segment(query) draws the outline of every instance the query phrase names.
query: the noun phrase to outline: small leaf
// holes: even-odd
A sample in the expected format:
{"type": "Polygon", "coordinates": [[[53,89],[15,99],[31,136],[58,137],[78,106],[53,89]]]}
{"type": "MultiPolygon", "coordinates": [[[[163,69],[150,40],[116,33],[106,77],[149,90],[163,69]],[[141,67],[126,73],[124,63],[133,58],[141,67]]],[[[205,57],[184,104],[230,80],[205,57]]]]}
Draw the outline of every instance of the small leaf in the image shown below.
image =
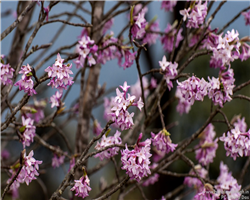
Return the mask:
{"type": "Polygon", "coordinates": [[[29,73],[25,75],[28,77],[34,75],[31,73],[33,72],[29,72],[29,73]]]}
{"type": "Polygon", "coordinates": [[[25,130],[26,128],[26,126],[21,126],[23,127],[19,128],[19,130],[22,134],[25,130]]]}

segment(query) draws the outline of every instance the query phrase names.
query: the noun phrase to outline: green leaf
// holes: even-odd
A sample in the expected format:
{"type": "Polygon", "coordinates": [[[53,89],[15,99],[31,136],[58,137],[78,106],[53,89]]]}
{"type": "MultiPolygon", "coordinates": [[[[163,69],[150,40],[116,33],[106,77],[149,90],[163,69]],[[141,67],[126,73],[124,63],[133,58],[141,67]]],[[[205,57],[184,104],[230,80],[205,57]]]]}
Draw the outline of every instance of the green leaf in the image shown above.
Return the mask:
{"type": "Polygon", "coordinates": [[[25,130],[26,128],[26,126],[21,126],[23,127],[19,128],[19,130],[22,134],[25,130]]]}

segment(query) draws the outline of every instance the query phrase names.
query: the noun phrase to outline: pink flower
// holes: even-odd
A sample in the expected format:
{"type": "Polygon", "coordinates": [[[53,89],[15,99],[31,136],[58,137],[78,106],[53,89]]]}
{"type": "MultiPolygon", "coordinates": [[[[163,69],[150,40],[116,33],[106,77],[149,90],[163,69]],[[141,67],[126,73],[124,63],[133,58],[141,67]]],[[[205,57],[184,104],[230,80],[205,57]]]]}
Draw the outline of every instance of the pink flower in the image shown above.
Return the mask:
{"type": "MultiPolygon", "coordinates": [[[[0,63],[0,71],[1,75],[0,80],[2,86],[2,84],[5,85],[10,85],[12,84],[12,80],[11,80],[13,76],[13,72],[16,71],[8,64],[4,64],[1,62],[0,63]]],[[[1,60],[2,62],[2,58],[5,56],[3,54],[1,57],[1,60]]]]}
{"type": "MultiPolygon", "coordinates": [[[[107,136],[105,135],[104,134],[100,143],[98,141],[95,147],[96,150],[100,150],[108,146],[115,144],[121,144],[122,142],[121,137],[120,139],[121,132],[117,131],[116,132],[114,136],[105,137],[107,136]]],[[[118,154],[119,148],[120,147],[112,147],[114,148],[110,148],[95,155],[94,157],[99,157],[102,161],[104,158],[108,159],[118,154]]]]}
{"type": "Polygon", "coordinates": [[[60,92],[56,91],[55,95],[54,95],[51,97],[50,98],[52,105],[51,103],[51,108],[55,107],[53,106],[59,107],[61,103],[61,99],[62,95],[60,92]]]}
{"type": "Polygon", "coordinates": [[[71,191],[75,191],[75,196],[81,197],[84,198],[90,195],[88,194],[91,190],[90,186],[89,188],[90,182],[90,181],[87,175],[85,175],[78,180],[73,180],[75,181],[75,185],[71,188],[71,191]]]}
{"type": "Polygon", "coordinates": [[[156,145],[157,150],[158,150],[165,153],[169,153],[170,151],[173,152],[178,145],[173,143],[172,142],[172,141],[169,136],[170,136],[170,133],[164,129],[161,131],[156,135],[152,132],[151,131],[152,142],[155,147],[156,145]]]}
{"type": "MultiPolygon", "coordinates": [[[[152,176],[150,176],[147,180],[146,178],[146,182],[145,180],[142,185],[145,186],[153,185],[155,183],[159,180],[159,177],[160,175],[156,173],[152,176]]],[[[153,169],[157,167],[158,165],[159,164],[153,163],[151,167],[150,165],[150,169],[153,169]]]]}
{"type": "Polygon", "coordinates": [[[32,75],[32,70],[31,65],[30,67],[28,63],[26,67],[24,64],[19,72],[19,74],[23,74],[22,77],[22,79],[15,83],[15,86],[19,86],[19,90],[23,90],[27,93],[28,93],[29,96],[33,96],[31,95],[36,94],[36,91],[33,89],[34,85],[32,78],[31,78],[33,74],[32,75]]]}
{"type": "Polygon", "coordinates": [[[22,137],[23,135],[22,140],[23,146],[25,149],[25,146],[30,146],[30,145],[33,141],[33,139],[35,135],[36,128],[37,127],[33,126],[34,119],[33,121],[31,118],[24,119],[26,118],[23,116],[22,117],[22,128],[23,126],[24,130],[22,130],[22,137]]]}
{"type": "Polygon", "coordinates": [[[240,13],[244,16],[245,21],[245,25],[250,25],[250,10],[248,12],[244,12],[240,13]]]}
{"type": "Polygon", "coordinates": [[[150,150],[151,139],[147,139],[146,141],[140,143],[140,141],[142,137],[142,133],[141,133],[138,139],[137,144],[133,150],[128,150],[127,146],[127,144],[125,149],[121,151],[121,153],[122,169],[126,170],[126,174],[128,174],[131,179],[135,179],[139,182],[143,176],[148,176],[148,174],[151,174],[149,167],[150,161],[149,162],[149,157],[151,157],[150,150]]]}
{"type": "Polygon", "coordinates": [[[174,8],[177,3],[177,0],[170,0],[172,1],[168,0],[170,1],[162,1],[161,5],[161,9],[164,9],[166,11],[171,11],[172,13],[173,9],[173,6],[174,8]]]}
{"type": "Polygon", "coordinates": [[[216,192],[216,193],[224,196],[224,199],[236,200],[240,199],[241,193],[240,188],[241,190],[241,185],[238,185],[236,178],[235,180],[234,178],[229,171],[227,166],[222,162],[220,164],[220,175],[217,179],[217,182],[220,184],[215,186],[216,192]]]}

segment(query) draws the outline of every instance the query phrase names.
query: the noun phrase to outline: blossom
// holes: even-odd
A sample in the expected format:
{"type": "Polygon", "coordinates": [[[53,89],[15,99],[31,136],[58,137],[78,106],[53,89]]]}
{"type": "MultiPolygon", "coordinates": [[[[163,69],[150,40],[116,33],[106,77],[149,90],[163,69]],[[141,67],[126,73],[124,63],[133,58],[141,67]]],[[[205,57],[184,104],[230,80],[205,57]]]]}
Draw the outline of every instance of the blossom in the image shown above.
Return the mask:
{"type": "Polygon", "coordinates": [[[65,156],[64,155],[60,155],[54,154],[53,158],[52,159],[52,167],[55,168],[59,167],[60,165],[64,163],[65,156]]]}
{"type": "Polygon", "coordinates": [[[241,132],[240,127],[236,125],[235,128],[227,132],[227,136],[224,132],[222,137],[220,137],[220,140],[224,142],[224,147],[226,151],[226,155],[228,156],[230,155],[235,161],[237,157],[249,156],[250,154],[250,130],[249,128],[248,132],[241,132]]]}
{"type": "Polygon", "coordinates": [[[244,12],[240,13],[244,16],[245,21],[245,25],[250,25],[250,10],[248,12],[244,12]]]}
{"type": "Polygon", "coordinates": [[[194,2],[194,7],[193,5],[191,9],[189,6],[188,10],[184,9],[185,10],[180,10],[180,14],[183,15],[183,20],[185,21],[188,17],[188,21],[186,26],[189,28],[199,28],[199,24],[200,25],[204,23],[204,20],[207,14],[207,1],[203,2],[205,3],[203,5],[201,0],[194,2]]]}
{"type": "Polygon", "coordinates": [[[20,71],[19,70],[19,74],[23,74],[21,80],[20,80],[13,85],[18,86],[19,86],[19,90],[23,90],[27,93],[28,93],[29,96],[33,96],[31,95],[36,94],[36,91],[33,89],[34,85],[32,78],[31,78],[33,74],[32,73],[32,68],[29,64],[25,65],[27,66],[23,65],[20,71]]]}
{"type": "Polygon", "coordinates": [[[190,111],[192,104],[184,98],[182,94],[180,89],[177,86],[177,89],[175,95],[178,99],[178,101],[179,99],[178,104],[176,108],[177,112],[178,112],[182,115],[184,112],[187,113],[190,111]]]}
{"type": "MultiPolygon", "coordinates": [[[[20,183],[24,183],[25,182],[28,186],[31,181],[36,179],[36,176],[39,176],[38,169],[39,171],[39,166],[42,162],[43,161],[39,161],[34,158],[33,157],[34,153],[33,150],[28,154],[30,155],[26,156],[26,151],[25,154],[23,156],[23,166],[21,170],[13,184],[12,183],[11,190],[12,190],[16,192],[20,185],[20,183]]],[[[12,178],[16,173],[16,171],[15,167],[12,169],[10,169],[10,173],[12,174],[12,178]]],[[[9,183],[11,179],[11,178],[6,182],[9,183]]]]}
{"type": "Polygon", "coordinates": [[[136,96],[132,95],[130,95],[127,91],[130,86],[128,86],[126,82],[124,85],[119,87],[123,88],[123,92],[120,91],[119,88],[116,88],[116,92],[117,96],[111,99],[111,101],[108,101],[108,99],[105,99],[104,104],[105,109],[105,113],[104,117],[108,120],[110,120],[110,119],[114,121],[116,126],[121,128],[121,130],[126,130],[132,127],[133,123],[133,120],[134,112],[130,113],[127,109],[131,106],[137,106],[141,111],[141,109],[144,105],[140,98],[137,102],[136,100],[136,96]]]}
{"type": "Polygon", "coordinates": [[[148,174],[151,174],[149,167],[150,162],[149,158],[151,157],[150,151],[150,147],[151,141],[150,139],[145,140],[144,142],[140,142],[140,141],[142,137],[142,133],[141,132],[138,139],[134,149],[130,151],[127,147],[127,143],[125,149],[121,151],[121,155],[122,167],[123,170],[126,170],[126,174],[128,174],[131,179],[135,179],[139,182],[143,176],[148,176],[148,174]]]}
{"type": "Polygon", "coordinates": [[[81,197],[84,198],[90,195],[88,194],[91,190],[90,186],[89,188],[90,182],[90,181],[87,175],[86,174],[78,180],[73,180],[75,181],[75,185],[71,188],[71,191],[75,191],[75,196],[81,197]]]}
{"type": "Polygon", "coordinates": [[[145,34],[146,33],[145,30],[147,23],[144,17],[145,13],[143,12],[139,12],[137,16],[133,16],[133,20],[134,22],[131,28],[131,33],[133,38],[139,39],[143,38],[143,37],[145,34]]]}
{"type": "Polygon", "coordinates": [[[56,91],[55,95],[54,95],[51,97],[50,98],[52,105],[51,103],[51,108],[55,107],[53,106],[59,107],[61,103],[61,99],[62,95],[59,91],[56,91]]]}
{"type": "Polygon", "coordinates": [[[217,177],[217,181],[219,184],[215,186],[216,192],[216,193],[224,196],[224,199],[236,200],[240,199],[241,194],[240,189],[241,189],[241,185],[238,185],[237,181],[232,175],[227,166],[222,162],[220,164],[220,174],[218,178],[217,177]]]}
{"type": "Polygon", "coordinates": [[[143,39],[142,43],[145,44],[145,43],[150,46],[153,44],[155,44],[159,36],[158,34],[154,33],[150,33],[150,31],[154,31],[152,32],[156,31],[154,32],[160,31],[159,24],[159,22],[157,21],[153,22],[150,22],[146,25],[145,30],[149,30],[149,32],[146,32],[143,38],[143,39]]]}
{"type": "Polygon", "coordinates": [[[178,65],[175,61],[174,64],[170,62],[169,63],[166,59],[166,56],[164,56],[162,60],[163,61],[159,61],[159,65],[161,66],[162,72],[164,75],[164,80],[165,78],[169,91],[173,86],[173,84],[171,80],[175,78],[176,77],[178,73],[177,70],[178,65]]]}
{"type": "MultiPolygon", "coordinates": [[[[136,96],[136,100],[140,99],[138,98],[142,96],[141,90],[141,86],[139,76],[135,84],[130,87],[130,91],[131,95],[136,96]]],[[[148,97],[150,91],[149,90],[150,85],[147,78],[144,75],[142,78],[142,82],[144,90],[144,97],[147,98],[147,95],[148,97]]]]}
{"type": "Polygon", "coordinates": [[[51,79],[48,85],[51,85],[53,89],[54,87],[58,89],[60,89],[59,90],[61,94],[63,89],[65,89],[66,90],[68,85],[69,86],[71,85],[75,82],[71,80],[74,78],[69,75],[74,73],[70,70],[72,68],[72,64],[66,64],[68,65],[63,64],[64,60],[64,58],[63,60],[58,52],[57,57],[57,58],[54,64],[53,65],[46,68],[45,71],[48,72],[48,75],[51,79]]]}
{"type": "Polygon", "coordinates": [[[203,101],[205,95],[206,97],[207,93],[207,89],[209,85],[208,84],[203,78],[201,79],[198,78],[194,76],[193,76],[182,82],[181,83],[177,81],[178,86],[177,87],[180,91],[182,95],[182,97],[192,105],[194,104],[195,100],[202,101],[203,101]]]}
{"type": "Polygon", "coordinates": [[[73,61],[76,63],[76,67],[79,68],[79,67],[83,67],[84,63],[85,63],[85,59],[87,59],[89,64],[89,66],[95,65],[96,64],[96,60],[94,59],[93,55],[97,56],[97,53],[98,47],[93,39],[92,41],[88,35],[88,31],[85,29],[83,29],[82,33],[78,42],[79,43],[76,47],[76,51],[79,55],[76,61],[73,61]]]}
{"type": "Polygon", "coordinates": [[[102,34],[104,35],[107,31],[108,30],[111,28],[114,23],[114,18],[111,18],[111,19],[107,21],[104,25],[103,29],[102,30],[102,34]]]}
{"type": "Polygon", "coordinates": [[[219,199],[218,193],[217,195],[214,190],[212,185],[208,183],[207,182],[204,186],[203,190],[195,195],[194,198],[194,200],[214,200],[219,199]]]}
{"type": "Polygon", "coordinates": [[[2,62],[2,58],[4,57],[2,54],[1,58],[0,67],[1,74],[0,81],[2,86],[2,84],[5,85],[10,85],[12,84],[12,80],[11,80],[13,76],[13,72],[16,71],[8,64],[3,64],[2,62]]]}
{"type": "Polygon", "coordinates": [[[22,137],[23,135],[22,140],[23,146],[25,149],[25,146],[30,146],[30,145],[33,141],[35,134],[36,128],[33,124],[33,123],[35,121],[30,118],[25,118],[23,115],[22,118],[22,127],[19,129],[22,133],[22,137]]]}
{"type": "Polygon", "coordinates": [[[173,143],[172,142],[172,141],[169,136],[170,136],[170,133],[165,129],[164,129],[161,131],[156,135],[152,132],[151,131],[152,142],[155,147],[156,145],[157,150],[167,153],[171,152],[169,151],[173,152],[178,145],[173,143]]]}
{"type": "MultiPolygon", "coordinates": [[[[100,143],[98,141],[95,147],[96,150],[100,150],[108,146],[115,144],[121,144],[122,142],[121,137],[120,139],[121,132],[117,131],[116,132],[114,136],[105,137],[107,136],[105,135],[104,134],[100,143]]],[[[119,148],[120,147],[112,147],[95,155],[94,157],[99,157],[102,161],[105,158],[109,159],[110,158],[117,154],[118,154],[119,148]]]]}
{"type": "Polygon", "coordinates": [[[44,108],[46,107],[47,101],[48,100],[43,100],[45,99],[39,101],[35,99],[34,100],[34,105],[29,105],[29,108],[31,108],[31,112],[26,113],[26,116],[32,119],[36,122],[40,122],[40,120],[44,119],[45,115],[44,117],[44,108]]]}

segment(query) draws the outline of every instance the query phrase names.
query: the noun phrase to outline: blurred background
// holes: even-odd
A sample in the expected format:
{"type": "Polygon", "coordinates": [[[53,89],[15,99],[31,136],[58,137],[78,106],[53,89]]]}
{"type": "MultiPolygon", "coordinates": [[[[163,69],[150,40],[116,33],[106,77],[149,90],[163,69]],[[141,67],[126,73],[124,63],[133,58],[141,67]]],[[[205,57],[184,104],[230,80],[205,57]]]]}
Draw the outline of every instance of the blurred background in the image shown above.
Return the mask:
{"type": "MultiPolygon", "coordinates": [[[[38,181],[34,181],[28,186],[22,184],[19,190],[20,195],[20,199],[33,199],[40,200],[51,196],[63,179],[69,168],[69,162],[54,170],[51,166],[52,153],[44,147],[35,145],[31,145],[30,149],[35,148],[35,159],[44,161],[41,167],[41,172],[38,181]],[[43,183],[46,187],[46,190],[42,187],[43,183]]],[[[179,115],[176,111],[177,101],[164,111],[165,121],[166,125],[178,121],[178,125],[173,127],[169,130],[173,142],[177,143],[190,135],[200,128],[209,115],[211,103],[207,96],[203,102],[196,102],[188,114],[179,115]]],[[[138,79],[138,74],[135,64],[125,70],[117,65],[117,59],[105,63],[102,67],[99,79],[100,87],[106,82],[106,89],[117,87],[127,81],[129,86],[135,84],[138,79]]],[[[42,50],[37,51],[24,61],[25,66],[28,63],[34,67],[43,59],[49,55],[61,46],[73,44],[81,33],[83,27],[66,26],[63,31],[50,48],[46,51],[44,55],[41,55],[42,50]]],[[[156,16],[160,26],[160,30],[164,31],[168,23],[172,24],[176,18],[180,20],[179,10],[184,8],[185,2],[179,1],[173,12],[166,12],[161,9],[161,2],[151,2],[148,6],[148,11],[146,15],[146,20],[149,21],[156,16]]],[[[232,171],[234,178],[238,177],[242,167],[246,160],[245,158],[239,158],[235,161],[230,157],[226,157],[223,145],[220,141],[217,151],[217,156],[214,162],[210,165],[209,174],[212,179],[216,179],[219,174],[219,163],[222,161],[229,166],[229,170],[232,171]]],[[[223,5],[211,24],[211,28],[221,28],[230,20],[243,9],[250,5],[250,1],[230,1],[223,5]]],[[[160,197],[183,183],[184,178],[179,178],[161,175],[159,180],[156,184],[144,188],[144,192],[149,199],[160,199],[160,197]]],[[[140,62],[142,74],[153,68],[159,68],[158,60],[162,60],[163,55],[168,55],[163,49],[161,42],[157,40],[156,44],[149,47],[147,52],[143,51],[140,62]]],[[[183,72],[193,73],[198,77],[203,77],[206,81],[208,76],[213,76],[217,77],[219,70],[215,69],[209,67],[210,56],[203,56],[193,60],[183,72]]],[[[241,114],[250,129],[250,109],[249,102],[237,98],[233,102],[227,103],[222,110],[227,114],[229,121],[236,115],[241,114]]],[[[113,164],[111,161],[105,168],[89,176],[92,190],[89,196],[93,198],[98,193],[100,185],[100,177],[102,177],[109,183],[116,178],[113,164]]],[[[16,19],[17,1],[1,1],[1,33],[16,19]],[[9,10],[10,15],[3,15],[9,10]]],[[[33,41],[31,46],[39,45],[50,43],[62,25],[61,23],[53,23],[42,27],[33,41]]],[[[231,64],[235,74],[235,85],[238,85],[250,79],[250,60],[244,61],[237,60],[231,64]]],[[[11,158],[5,162],[11,164],[19,158],[19,153],[22,149],[22,144],[17,141],[10,142],[2,141],[2,148],[6,149],[10,152],[11,158]]],[[[250,31],[249,26],[245,26],[244,16],[240,16],[237,20],[228,27],[224,32],[234,29],[240,33],[239,38],[250,35],[250,31]]],[[[79,95],[80,87],[79,78],[74,84],[70,92],[65,101],[66,110],[74,106],[79,95]]],[[[64,133],[69,140],[72,148],[74,147],[76,128],[77,130],[77,121],[73,120],[62,129],[64,133]]],[[[128,12],[115,17],[114,24],[111,29],[116,36],[128,22],[128,12]]],[[[61,13],[66,11],[71,13],[75,9],[74,5],[62,1],[49,12],[49,16],[61,13]]],[[[15,30],[13,30],[1,43],[1,54],[7,55],[9,54],[15,30]]],[[[187,173],[190,168],[182,161],[176,161],[167,170],[183,173],[187,173]]],[[[38,90],[36,97],[38,100],[44,98],[49,99],[54,94],[56,90],[51,88],[44,90],[45,87],[41,86],[38,90]]],[[[93,115],[100,123],[103,128],[107,122],[103,119],[104,106],[101,105],[93,109],[93,115]]],[[[59,145],[62,150],[67,151],[65,144],[59,134],[54,134],[47,142],[58,147],[59,145]]],[[[214,123],[216,133],[216,137],[220,137],[227,129],[226,125],[221,123],[219,124],[214,123]]],[[[41,69],[37,72],[39,78],[47,67],[53,64],[57,56],[54,56],[43,65],[41,69]]],[[[125,199],[141,199],[141,194],[137,188],[131,194],[127,195],[125,199]]],[[[30,24],[35,23],[38,18],[40,7],[36,4],[30,24]]],[[[176,87],[170,92],[167,91],[162,100],[162,104],[175,94],[176,87]]],[[[54,131],[49,128],[37,128],[36,133],[41,136],[49,132],[54,131]]],[[[104,14],[118,2],[115,1],[107,1],[105,3],[104,14]]],[[[91,168],[99,163],[99,158],[90,158],[87,168],[91,168]]],[[[91,16],[79,10],[76,13],[82,16],[89,22],[91,22],[91,16]]],[[[17,104],[24,94],[21,90],[12,102],[17,104]]],[[[250,91],[248,86],[239,92],[250,97],[250,91]]],[[[60,125],[65,121],[66,117],[57,117],[55,123],[60,125]]],[[[46,117],[53,112],[48,102],[45,112],[46,117]]],[[[219,1],[214,3],[212,8],[208,15],[208,18],[220,3],[219,1]]],[[[87,1],[81,5],[86,9],[91,10],[91,6],[87,1]]],[[[6,173],[2,172],[1,177],[2,185],[7,179],[6,173]]],[[[152,127],[161,129],[161,125],[158,119],[152,127]]],[[[82,23],[78,18],[73,17],[70,21],[76,23],[82,23]]],[[[196,163],[194,152],[187,155],[196,163]]],[[[7,110],[2,116],[2,122],[6,120],[7,110]]],[[[74,74],[78,71],[73,63],[72,70],[74,74]]],[[[124,32],[124,39],[128,39],[128,30],[124,32]]],[[[64,52],[72,53],[75,49],[74,47],[64,52]]],[[[153,75],[159,82],[161,75],[153,75]]],[[[25,45],[28,40],[31,33],[31,31],[25,39],[25,45]]],[[[118,10],[125,8],[128,4],[118,7],[118,10]]],[[[190,200],[194,193],[189,195],[185,198],[190,200]]],[[[115,96],[115,89],[108,96],[115,96]]],[[[223,119],[219,113],[215,119],[223,119]]],[[[116,200],[118,192],[111,198],[116,200]]],[[[59,18],[66,20],[66,15],[59,18]]],[[[250,177],[249,170],[245,177],[250,177]]],[[[119,173],[126,174],[122,169],[119,173]]],[[[45,7],[50,3],[45,1],[45,7]]],[[[191,146],[198,144],[195,141],[191,146]]],[[[116,156],[117,162],[120,156],[116,156]]],[[[9,195],[4,199],[10,199],[9,195]]],[[[62,59],[66,56],[62,54],[62,59]]],[[[150,75],[146,77],[150,80],[150,75]]],[[[31,103],[34,98],[30,98],[31,103]]],[[[68,189],[67,194],[71,193],[68,189]]],[[[245,181],[242,186],[246,185],[245,181]]]]}

